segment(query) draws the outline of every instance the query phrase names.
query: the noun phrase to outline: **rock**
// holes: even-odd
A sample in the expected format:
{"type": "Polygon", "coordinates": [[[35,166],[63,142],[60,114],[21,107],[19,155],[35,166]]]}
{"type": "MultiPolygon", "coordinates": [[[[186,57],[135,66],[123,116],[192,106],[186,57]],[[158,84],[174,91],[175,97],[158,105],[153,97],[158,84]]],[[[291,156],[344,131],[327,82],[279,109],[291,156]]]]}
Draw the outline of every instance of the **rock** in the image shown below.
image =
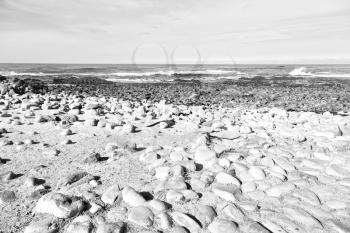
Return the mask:
{"type": "Polygon", "coordinates": [[[50,218],[47,218],[43,219],[39,219],[41,220],[31,222],[24,230],[24,233],[55,233],[59,231],[57,224],[52,221],[54,220],[50,218]]]}
{"type": "Polygon", "coordinates": [[[240,208],[239,208],[234,204],[230,204],[223,208],[223,212],[234,221],[240,224],[244,223],[245,217],[245,215],[240,208]]]}
{"type": "Polygon", "coordinates": [[[134,207],[147,204],[146,203],[146,201],[143,196],[142,196],[138,193],[132,188],[127,186],[122,191],[122,195],[124,202],[125,202],[129,205],[134,207]]]}
{"type": "Polygon", "coordinates": [[[118,185],[114,185],[109,188],[102,194],[101,199],[105,204],[110,204],[110,205],[114,203],[114,202],[118,197],[120,193],[120,189],[118,185]]]}
{"type": "Polygon", "coordinates": [[[237,226],[234,222],[226,220],[220,219],[216,219],[208,226],[208,230],[212,233],[229,233],[227,232],[233,233],[238,231],[237,226]]]}
{"type": "Polygon", "coordinates": [[[180,226],[176,226],[169,232],[172,233],[189,233],[187,229],[186,231],[186,228],[180,226]]]}
{"type": "Polygon", "coordinates": [[[326,201],[325,203],[329,208],[334,209],[344,209],[348,207],[347,203],[343,201],[337,200],[328,200],[330,201],[326,201]]]}
{"type": "Polygon", "coordinates": [[[207,163],[208,161],[215,160],[216,158],[216,153],[208,148],[204,146],[200,146],[202,147],[198,147],[195,152],[194,158],[196,162],[203,164],[203,163],[207,163]]]}
{"type": "Polygon", "coordinates": [[[58,156],[60,152],[59,150],[53,149],[48,149],[43,151],[43,155],[50,157],[58,156]]]}
{"type": "Polygon", "coordinates": [[[128,209],[126,207],[120,206],[117,206],[113,207],[108,211],[106,215],[108,221],[109,220],[111,222],[115,222],[122,221],[124,220],[127,214],[128,209]]]}
{"type": "Polygon", "coordinates": [[[99,205],[95,203],[91,202],[90,205],[89,211],[91,214],[95,214],[96,213],[103,208],[99,205]]]}
{"type": "Polygon", "coordinates": [[[256,180],[264,180],[266,176],[264,171],[261,168],[253,166],[253,168],[252,166],[249,170],[249,174],[256,180]]]}
{"type": "Polygon", "coordinates": [[[239,180],[234,177],[231,175],[224,172],[219,172],[216,176],[216,178],[215,178],[218,183],[225,184],[232,184],[238,186],[240,186],[240,184],[239,180]]]}
{"type": "Polygon", "coordinates": [[[10,191],[7,190],[0,192],[0,205],[3,205],[11,202],[15,200],[16,200],[16,195],[14,191],[10,191]]]}
{"type": "Polygon", "coordinates": [[[86,124],[84,125],[93,126],[97,126],[98,122],[98,120],[93,118],[91,119],[87,119],[84,123],[86,124]]]}
{"type": "Polygon", "coordinates": [[[90,154],[84,158],[83,163],[90,164],[96,163],[100,161],[101,159],[101,157],[99,153],[92,153],[90,154]]]}
{"type": "Polygon", "coordinates": [[[331,227],[330,228],[334,230],[334,232],[341,233],[346,233],[350,232],[350,226],[343,223],[337,220],[332,220],[334,219],[327,221],[327,225],[331,227]]]}
{"type": "Polygon", "coordinates": [[[144,206],[140,206],[132,208],[128,216],[128,221],[143,227],[148,228],[152,226],[154,221],[154,216],[151,210],[148,208],[144,206]]]}
{"type": "Polygon", "coordinates": [[[35,212],[40,213],[45,213],[53,215],[59,218],[67,218],[72,217],[78,214],[83,210],[84,206],[83,202],[80,200],[73,200],[69,197],[63,194],[59,193],[48,193],[40,198],[37,203],[35,208],[35,212]]]}
{"type": "Polygon", "coordinates": [[[123,231],[123,224],[119,223],[108,223],[104,222],[97,225],[96,233],[122,233],[123,231]]]}
{"type": "Polygon", "coordinates": [[[184,201],[185,199],[184,195],[182,193],[175,190],[169,190],[166,194],[166,198],[167,202],[174,203],[172,202],[177,202],[184,201]]]}
{"type": "Polygon", "coordinates": [[[213,193],[224,200],[231,202],[235,202],[236,201],[236,197],[234,195],[231,191],[231,190],[228,189],[224,187],[216,186],[217,187],[212,187],[212,189],[213,193]]]}
{"type": "Polygon", "coordinates": [[[294,196],[302,200],[303,201],[313,205],[315,205],[317,206],[321,204],[319,197],[313,192],[311,190],[305,189],[300,189],[302,190],[298,190],[294,192],[293,191],[293,196],[294,196]]]}
{"type": "Polygon", "coordinates": [[[6,182],[10,181],[11,180],[16,178],[16,174],[11,171],[7,172],[1,175],[1,181],[6,182]]]}
{"type": "Polygon", "coordinates": [[[25,185],[29,187],[33,187],[39,183],[39,180],[37,178],[33,177],[29,177],[25,179],[24,184],[25,185]]]}
{"type": "Polygon", "coordinates": [[[159,180],[167,180],[169,176],[170,172],[170,167],[159,167],[155,168],[155,173],[156,171],[155,177],[159,180]]]}
{"type": "Polygon", "coordinates": [[[201,227],[197,222],[187,215],[183,213],[175,211],[171,215],[173,219],[177,224],[186,228],[190,230],[190,232],[196,232],[200,231],[201,227]]]}
{"type": "Polygon", "coordinates": [[[247,232],[252,233],[271,233],[271,231],[270,231],[262,225],[260,223],[256,222],[252,222],[252,224],[251,222],[247,228],[246,227],[247,232]]]}
{"type": "Polygon", "coordinates": [[[162,212],[168,209],[167,204],[162,201],[155,199],[148,201],[149,208],[150,207],[153,211],[154,212],[162,212]]]}
{"type": "Polygon", "coordinates": [[[170,229],[172,225],[171,220],[170,222],[170,217],[167,213],[163,212],[164,213],[160,213],[157,217],[159,220],[159,224],[157,225],[159,225],[161,229],[166,230],[170,229]]]}
{"type": "Polygon", "coordinates": [[[63,136],[67,136],[72,135],[72,133],[71,129],[66,129],[60,134],[63,136]]]}
{"type": "Polygon", "coordinates": [[[129,124],[125,124],[122,128],[122,131],[125,133],[134,133],[135,132],[135,128],[137,128],[133,125],[129,124]]]}
{"type": "Polygon", "coordinates": [[[68,226],[66,232],[67,233],[91,233],[93,225],[92,225],[90,217],[86,215],[82,215],[84,216],[79,216],[72,221],[68,226]]]}
{"type": "Polygon", "coordinates": [[[323,228],[320,222],[315,218],[311,215],[305,211],[301,209],[287,207],[283,209],[283,210],[286,216],[295,221],[313,229],[314,228],[323,228]]]}
{"type": "Polygon", "coordinates": [[[195,215],[198,220],[200,221],[202,226],[205,227],[209,225],[217,215],[216,212],[212,206],[204,205],[199,204],[198,206],[197,204],[197,211],[195,215]]]}
{"type": "Polygon", "coordinates": [[[280,197],[280,196],[290,192],[295,189],[295,185],[289,182],[284,182],[284,183],[272,186],[272,187],[265,191],[268,196],[276,197],[280,197]]]}

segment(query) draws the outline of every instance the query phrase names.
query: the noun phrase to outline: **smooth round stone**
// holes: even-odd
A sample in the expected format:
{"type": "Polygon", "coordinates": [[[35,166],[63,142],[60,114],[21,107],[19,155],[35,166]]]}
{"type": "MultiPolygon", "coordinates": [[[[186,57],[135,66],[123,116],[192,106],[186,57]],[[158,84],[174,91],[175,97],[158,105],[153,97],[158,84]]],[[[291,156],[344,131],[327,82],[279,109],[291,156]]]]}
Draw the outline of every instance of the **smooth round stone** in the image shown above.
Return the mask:
{"type": "Polygon", "coordinates": [[[218,164],[223,167],[225,168],[229,168],[231,163],[229,159],[225,158],[222,158],[218,160],[218,164]]]}
{"type": "Polygon", "coordinates": [[[6,204],[11,202],[15,200],[16,200],[16,195],[14,191],[10,191],[7,190],[0,192],[0,205],[6,204]]]}
{"type": "Polygon", "coordinates": [[[234,222],[226,220],[220,219],[216,219],[208,226],[208,230],[212,233],[229,233],[227,232],[233,233],[239,231],[237,230],[237,226],[234,222]]]}
{"type": "Polygon", "coordinates": [[[1,181],[6,182],[7,182],[16,178],[16,174],[11,171],[8,171],[10,172],[6,172],[5,174],[2,174],[1,179],[1,181]]]}
{"type": "Polygon", "coordinates": [[[270,188],[266,190],[266,194],[269,196],[274,197],[279,197],[284,194],[288,193],[295,189],[295,185],[289,182],[285,182],[285,183],[275,185],[270,188]]]}
{"type": "Polygon", "coordinates": [[[170,172],[170,167],[159,167],[155,168],[155,177],[159,180],[167,180],[169,176],[170,172]]]}
{"type": "Polygon", "coordinates": [[[122,131],[125,133],[131,133],[135,132],[135,126],[130,124],[125,124],[124,126],[123,124],[122,131]]]}
{"type": "Polygon", "coordinates": [[[118,233],[122,232],[123,227],[123,223],[108,223],[104,222],[97,225],[96,233],[118,233]]]}
{"type": "Polygon", "coordinates": [[[206,187],[206,183],[198,179],[194,178],[193,177],[190,181],[190,182],[192,189],[197,190],[201,190],[205,188],[206,187]]]}
{"type": "Polygon", "coordinates": [[[253,166],[253,168],[252,166],[249,170],[249,174],[256,180],[264,180],[266,177],[265,173],[261,168],[253,166]]]}
{"type": "Polygon", "coordinates": [[[66,232],[67,233],[91,233],[93,225],[92,225],[90,217],[86,215],[82,215],[84,216],[79,216],[72,221],[68,226],[66,232]]]}
{"type": "Polygon", "coordinates": [[[215,151],[213,151],[206,147],[202,146],[196,149],[194,158],[196,162],[201,163],[205,163],[211,160],[215,160],[216,159],[216,155],[215,151]]]}
{"type": "Polygon", "coordinates": [[[174,177],[183,177],[185,173],[185,168],[181,165],[176,165],[172,167],[172,172],[174,177]]]}
{"type": "Polygon", "coordinates": [[[128,209],[126,207],[120,206],[117,206],[113,207],[107,212],[106,217],[108,221],[114,222],[123,221],[125,217],[127,214],[128,209]]]}
{"type": "Polygon", "coordinates": [[[175,151],[171,153],[170,152],[169,158],[170,156],[170,159],[174,162],[182,161],[184,159],[183,154],[183,152],[179,151],[175,151]]]}
{"type": "Polygon", "coordinates": [[[171,215],[173,219],[177,224],[190,230],[190,232],[198,232],[201,228],[201,226],[195,221],[192,218],[185,214],[180,212],[174,211],[171,215]]]}
{"type": "Polygon", "coordinates": [[[187,231],[186,228],[180,226],[176,226],[169,232],[172,233],[188,233],[188,229],[187,231]]]}
{"type": "Polygon", "coordinates": [[[45,218],[35,222],[34,221],[29,224],[24,230],[24,233],[54,233],[58,232],[58,228],[57,224],[53,223],[53,219],[49,218],[45,218]]]}
{"type": "Polygon", "coordinates": [[[255,191],[257,187],[255,183],[253,182],[246,182],[242,184],[241,187],[242,192],[250,192],[255,191]]]}
{"type": "Polygon", "coordinates": [[[325,203],[329,208],[334,209],[344,209],[348,207],[347,203],[342,201],[336,200],[329,200],[331,201],[326,201],[325,203]]]}
{"type": "Polygon", "coordinates": [[[148,201],[148,203],[149,207],[156,212],[162,212],[168,209],[166,203],[165,203],[162,201],[155,199],[148,201]]]}
{"type": "Polygon", "coordinates": [[[201,223],[203,227],[205,227],[209,225],[217,215],[216,212],[212,206],[205,205],[199,204],[196,209],[197,210],[195,216],[196,214],[196,217],[201,223]]]}
{"type": "Polygon", "coordinates": [[[167,202],[177,202],[185,200],[185,199],[184,195],[180,192],[175,190],[169,190],[166,194],[166,198],[167,202]]]}
{"type": "Polygon", "coordinates": [[[199,198],[198,194],[192,190],[183,190],[180,192],[184,195],[185,201],[189,201],[198,200],[199,198]]]}
{"type": "Polygon", "coordinates": [[[116,200],[120,193],[120,189],[118,185],[114,185],[109,188],[102,194],[101,199],[104,203],[109,204],[113,204],[115,200],[116,200]]]}
{"type": "Polygon", "coordinates": [[[218,183],[225,184],[231,184],[235,185],[240,186],[240,184],[239,180],[234,177],[231,175],[223,172],[219,172],[216,176],[215,178],[218,183]]]}
{"type": "Polygon", "coordinates": [[[59,218],[69,218],[76,215],[82,211],[84,207],[84,206],[83,202],[79,200],[73,201],[72,199],[65,195],[60,193],[53,193],[51,192],[41,197],[38,201],[36,205],[35,210],[37,213],[45,213],[53,215],[59,218]]]}
{"type": "Polygon", "coordinates": [[[226,189],[222,187],[212,187],[212,192],[216,195],[224,200],[231,202],[236,202],[236,198],[233,193],[226,189]]]}
{"type": "Polygon", "coordinates": [[[141,195],[132,188],[127,186],[122,191],[122,195],[124,202],[126,202],[128,205],[136,207],[137,206],[143,205],[147,202],[146,201],[142,195],[141,195]]]}
{"type": "Polygon", "coordinates": [[[148,208],[144,206],[139,206],[137,207],[132,208],[128,216],[128,221],[129,221],[140,226],[147,228],[153,226],[154,216],[151,210],[148,208]]]}
{"type": "Polygon", "coordinates": [[[229,204],[223,208],[223,212],[235,222],[240,223],[238,224],[244,223],[245,219],[245,215],[239,207],[238,207],[234,204],[229,204]]]}
{"type": "Polygon", "coordinates": [[[163,212],[158,215],[157,216],[157,220],[159,221],[158,225],[159,225],[161,229],[166,230],[170,229],[172,225],[172,220],[171,222],[170,217],[167,213],[163,212]]]}
{"type": "Polygon", "coordinates": [[[67,136],[72,135],[72,133],[71,129],[66,129],[60,134],[63,136],[67,136]]]}
{"type": "Polygon", "coordinates": [[[29,177],[25,179],[24,184],[29,187],[34,187],[38,182],[38,180],[34,177],[29,177]]]}

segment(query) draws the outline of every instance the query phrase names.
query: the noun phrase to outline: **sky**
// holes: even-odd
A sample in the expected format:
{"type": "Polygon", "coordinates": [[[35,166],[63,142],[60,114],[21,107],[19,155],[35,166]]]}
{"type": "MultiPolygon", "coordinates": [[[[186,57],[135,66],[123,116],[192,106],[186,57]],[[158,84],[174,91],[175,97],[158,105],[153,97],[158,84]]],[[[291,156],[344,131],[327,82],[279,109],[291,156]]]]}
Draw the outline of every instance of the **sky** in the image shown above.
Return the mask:
{"type": "Polygon", "coordinates": [[[251,63],[350,63],[350,0],[345,0],[0,0],[0,62],[5,63],[138,63],[178,64],[185,63],[191,64],[232,63],[238,64],[251,63]]]}

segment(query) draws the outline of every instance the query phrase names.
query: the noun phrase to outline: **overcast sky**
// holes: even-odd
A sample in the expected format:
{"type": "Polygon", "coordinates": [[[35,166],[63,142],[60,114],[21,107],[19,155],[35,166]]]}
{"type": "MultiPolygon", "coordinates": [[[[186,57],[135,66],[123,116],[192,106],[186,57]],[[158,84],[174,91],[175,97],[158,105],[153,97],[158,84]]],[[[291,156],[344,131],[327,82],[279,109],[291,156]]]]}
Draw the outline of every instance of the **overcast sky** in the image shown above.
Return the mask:
{"type": "Polygon", "coordinates": [[[180,63],[317,63],[350,63],[350,0],[344,0],[145,0],[0,0],[0,62],[91,63],[165,63],[169,62],[180,63]]]}

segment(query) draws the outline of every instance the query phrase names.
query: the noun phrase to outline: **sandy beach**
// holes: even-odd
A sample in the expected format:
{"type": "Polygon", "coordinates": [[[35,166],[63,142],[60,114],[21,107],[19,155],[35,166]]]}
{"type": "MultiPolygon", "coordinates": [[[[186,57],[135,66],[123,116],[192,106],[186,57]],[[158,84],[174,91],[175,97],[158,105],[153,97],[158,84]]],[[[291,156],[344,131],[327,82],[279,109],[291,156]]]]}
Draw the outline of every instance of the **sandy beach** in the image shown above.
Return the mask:
{"type": "Polygon", "coordinates": [[[338,89],[322,93],[322,84],[312,84],[306,93],[304,87],[290,85],[282,90],[283,82],[276,80],[275,85],[234,83],[210,84],[187,83],[166,85],[162,84],[129,84],[107,87],[102,84],[96,85],[54,86],[48,92],[41,94],[25,93],[21,95],[8,92],[0,96],[0,232],[48,233],[59,232],[75,233],[150,232],[208,232],[212,233],[243,232],[255,233],[276,232],[350,232],[349,216],[350,192],[349,168],[350,144],[350,118],[346,113],[347,102],[340,99],[347,90],[347,83],[337,82],[338,89]],[[263,99],[264,93],[277,93],[275,98],[263,99]],[[256,104],[258,98],[262,99],[260,106],[256,104]]]}

